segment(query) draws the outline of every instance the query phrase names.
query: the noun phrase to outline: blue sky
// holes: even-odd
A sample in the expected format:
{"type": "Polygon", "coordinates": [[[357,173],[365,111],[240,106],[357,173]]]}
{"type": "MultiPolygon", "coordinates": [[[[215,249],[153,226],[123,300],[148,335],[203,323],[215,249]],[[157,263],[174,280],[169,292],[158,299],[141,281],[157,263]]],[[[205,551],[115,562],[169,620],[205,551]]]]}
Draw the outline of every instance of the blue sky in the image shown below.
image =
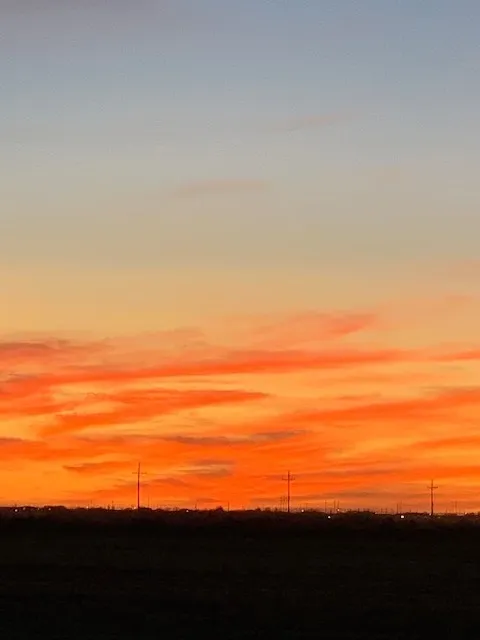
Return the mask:
{"type": "Polygon", "coordinates": [[[11,97],[0,104],[0,127],[4,140],[0,154],[6,201],[2,216],[9,225],[9,240],[1,244],[5,256],[44,260],[57,254],[60,262],[78,254],[78,238],[94,237],[87,259],[141,262],[154,234],[165,240],[164,253],[186,259],[208,260],[216,251],[221,257],[261,254],[263,261],[302,260],[302,254],[369,252],[376,246],[379,256],[405,255],[475,253],[479,199],[475,188],[479,165],[480,47],[477,30],[480,7],[475,1],[439,2],[398,1],[218,0],[114,2],[86,0],[82,3],[24,0],[1,5],[0,76],[5,93],[11,97]],[[234,189],[215,198],[176,198],[176,191],[190,184],[223,182],[265,183],[265,189],[234,189]],[[201,243],[183,242],[185,224],[189,224],[201,243]],[[121,219],[116,246],[109,242],[111,223],[121,219]],[[29,224],[36,230],[29,246],[22,239],[29,224]],[[334,237],[327,248],[321,239],[328,233],[334,237]]]}

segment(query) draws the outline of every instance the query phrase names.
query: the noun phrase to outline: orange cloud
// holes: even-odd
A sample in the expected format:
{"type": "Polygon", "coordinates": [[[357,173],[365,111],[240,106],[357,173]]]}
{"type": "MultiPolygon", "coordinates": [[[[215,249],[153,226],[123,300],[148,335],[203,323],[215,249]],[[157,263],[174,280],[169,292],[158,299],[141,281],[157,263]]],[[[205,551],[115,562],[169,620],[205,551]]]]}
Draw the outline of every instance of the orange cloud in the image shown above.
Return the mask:
{"type": "Polygon", "coordinates": [[[476,426],[480,415],[480,388],[475,386],[480,349],[474,344],[445,348],[448,343],[412,345],[384,329],[383,319],[376,312],[312,312],[256,318],[241,329],[226,327],[221,344],[199,329],[191,328],[99,341],[46,338],[10,339],[0,342],[0,459],[7,484],[17,492],[9,498],[19,502],[31,495],[32,478],[38,479],[38,494],[56,502],[79,503],[92,500],[131,503],[135,487],[134,471],[139,460],[148,474],[143,483],[152,500],[171,505],[230,503],[235,506],[277,504],[285,492],[284,473],[290,468],[295,474],[295,496],[313,501],[339,494],[363,505],[372,495],[385,502],[396,492],[422,495],[431,476],[463,487],[479,480],[474,458],[480,447],[476,426]],[[44,474],[56,476],[59,482],[45,484],[44,474]],[[393,487],[388,495],[381,487],[393,487]]]}
{"type": "MultiPolygon", "coordinates": [[[[75,413],[57,415],[53,423],[41,429],[40,433],[45,436],[49,436],[76,432],[93,427],[115,426],[121,424],[136,423],[187,410],[217,405],[241,403],[264,399],[268,396],[262,393],[243,391],[213,390],[205,391],[181,391],[172,389],[148,390],[119,392],[115,394],[100,394],[88,397],[93,401],[98,400],[106,401],[115,405],[110,411],[75,413]]],[[[78,409],[82,406],[79,402],[78,409]]]]}
{"type": "Polygon", "coordinates": [[[469,450],[480,448],[480,433],[477,434],[470,434],[432,439],[418,441],[408,445],[408,449],[415,451],[423,451],[427,452],[441,451],[454,452],[459,449],[469,450]]]}
{"type": "Polygon", "coordinates": [[[62,362],[71,362],[77,357],[81,358],[90,355],[96,355],[104,348],[104,344],[96,343],[77,344],[67,340],[53,339],[41,339],[43,340],[21,341],[0,341],[0,360],[2,368],[23,366],[24,364],[32,366],[37,365],[46,366],[62,362]]]}
{"type": "Polygon", "coordinates": [[[335,314],[331,314],[311,311],[307,313],[292,315],[282,318],[275,318],[264,324],[253,328],[251,337],[253,342],[259,344],[264,348],[286,349],[316,342],[328,342],[336,338],[343,338],[350,335],[363,332],[367,330],[378,329],[380,323],[377,315],[373,313],[357,313],[347,312],[335,314]]]}
{"type": "Polygon", "coordinates": [[[480,348],[473,348],[471,349],[452,351],[446,352],[436,356],[432,357],[438,361],[449,362],[476,361],[480,361],[480,348]]]}
{"type": "MultiPolygon", "coordinates": [[[[430,419],[442,412],[456,410],[467,407],[480,407],[480,387],[478,388],[455,388],[428,395],[398,400],[388,400],[381,402],[370,402],[346,407],[342,406],[336,408],[295,413],[287,417],[287,421],[298,425],[313,424],[320,425],[328,421],[338,423],[350,423],[380,421],[413,421],[417,422],[430,419]]],[[[282,422],[286,419],[282,417],[282,422]]]]}
{"type": "Polygon", "coordinates": [[[103,358],[105,365],[78,364],[58,367],[51,372],[10,375],[4,380],[0,397],[0,404],[11,406],[16,402],[25,402],[28,397],[43,397],[42,405],[45,401],[45,394],[50,393],[55,388],[90,385],[105,386],[157,381],[169,378],[206,377],[249,374],[253,375],[286,374],[304,371],[342,369],[390,364],[412,360],[419,357],[415,352],[399,349],[372,349],[339,348],[314,351],[304,350],[216,350],[215,357],[197,359],[189,354],[184,358],[174,358],[160,354],[158,358],[161,362],[155,366],[143,366],[137,362],[137,355],[131,354],[133,363],[128,366],[103,358]]]}
{"type": "Polygon", "coordinates": [[[81,370],[77,373],[67,374],[62,377],[45,376],[44,380],[51,384],[71,384],[89,382],[116,382],[190,376],[208,376],[253,373],[286,373],[314,369],[347,367],[396,362],[413,358],[412,352],[395,349],[360,350],[356,349],[333,349],[315,352],[288,350],[277,350],[263,351],[259,350],[227,351],[220,357],[208,360],[177,362],[167,362],[156,367],[146,368],[124,369],[92,368],[81,370]]]}
{"type": "Polygon", "coordinates": [[[129,469],[131,469],[131,461],[109,460],[111,461],[90,462],[86,462],[78,464],[64,465],[65,470],[82,475],[96,475],[120,471],[126,472],[129,469]]]}

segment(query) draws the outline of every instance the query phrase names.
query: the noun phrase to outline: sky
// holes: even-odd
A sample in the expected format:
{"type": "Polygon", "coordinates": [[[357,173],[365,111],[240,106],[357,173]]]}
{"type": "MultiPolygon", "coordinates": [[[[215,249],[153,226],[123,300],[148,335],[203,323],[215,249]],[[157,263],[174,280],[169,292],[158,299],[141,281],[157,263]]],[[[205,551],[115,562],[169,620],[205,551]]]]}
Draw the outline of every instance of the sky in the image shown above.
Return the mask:
{"type": "Polygon", "coordinates": [[[428,509],[430,479],[436,480],[438,508],[480,509],[480,197],[477,184],[480,165],[480,4],[475,0],[134,0],[0,0],[0,257],[0,503],[133,506],[136,500],[136,466],[142,463],[142,500],[153,507],[284,507],[287,472],[291,470],[293,506],[361,508],[428,509]]]}

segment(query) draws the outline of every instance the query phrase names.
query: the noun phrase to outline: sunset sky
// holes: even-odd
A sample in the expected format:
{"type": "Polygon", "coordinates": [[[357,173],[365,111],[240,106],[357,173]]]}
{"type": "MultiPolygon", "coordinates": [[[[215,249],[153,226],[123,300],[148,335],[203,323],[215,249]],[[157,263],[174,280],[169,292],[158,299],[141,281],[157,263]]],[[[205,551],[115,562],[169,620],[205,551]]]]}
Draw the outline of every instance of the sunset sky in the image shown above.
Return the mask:
{"type": "Polygon", "coordinates": [[[293,472],[293,505],[388,508],[427,509],[429,480],[435,479],[439,509],[480,509],[480,53],[478,0],[31,0],[0,0],[0,190],[0,503],[134,505],[136,465],[142,461],[145,505],[176,507],[279,507],[286,492],[285,473],[293,472]]]}

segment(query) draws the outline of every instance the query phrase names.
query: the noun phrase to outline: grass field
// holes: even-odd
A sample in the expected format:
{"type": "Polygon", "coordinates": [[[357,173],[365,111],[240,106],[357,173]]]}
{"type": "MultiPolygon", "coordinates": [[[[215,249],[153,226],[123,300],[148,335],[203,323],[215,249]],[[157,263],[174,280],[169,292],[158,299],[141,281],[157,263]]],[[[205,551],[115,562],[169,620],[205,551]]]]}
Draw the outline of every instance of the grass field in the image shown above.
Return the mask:
{"type": "Polygon", "coordinates": [[[0,528],[0,637],[9,640],[29,638],[89,639],[218,638],[389,638],[471,638],[480,637],[480,529],[450,530],[385,529],[361,530],[340,526],[334,530],[277,532],[202,530],[177,531],[151,528],[147,530],[97,527],[65,530],[23,526],[0,528]]]}

